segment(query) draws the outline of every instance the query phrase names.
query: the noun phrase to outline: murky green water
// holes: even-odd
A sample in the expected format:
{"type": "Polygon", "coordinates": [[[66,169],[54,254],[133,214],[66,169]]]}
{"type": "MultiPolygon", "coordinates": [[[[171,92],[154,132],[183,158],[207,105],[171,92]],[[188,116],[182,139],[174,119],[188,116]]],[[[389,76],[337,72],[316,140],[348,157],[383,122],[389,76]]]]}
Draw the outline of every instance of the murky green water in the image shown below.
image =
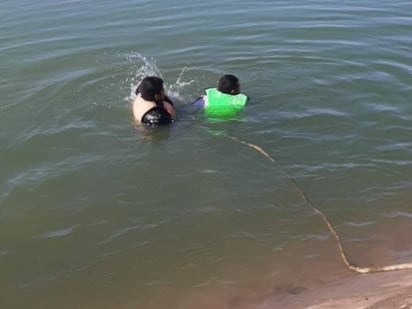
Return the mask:
{"type": "Polygon", "coordinates": [[[412,248],[409,240],[411,219],[412,155],[412,59],[412,5],[407,1],[253,1],[198,2],[130,1],[5,1],[0,4],[0,301],[1,308],[255,308],[269,298],[286,298],[339,277],[350,276],[341,264],[335,244],[324,224],[303,201],[282,171],[257,152],[226,137],[230,135],[262,147],[287,170],[316,205],[331,218],[355,263],[366,266],[412,260],[412,248]],[[145,74],[160,74],[179,108],[180,120],[173,127],[149,131],[134,127],[129,109],[134,87],[145,74]],[[252,100],[237,121],[211,122],[199,114],[188,114],[186,106],[226,72],[238,75],[243,90],[252,100]]]}

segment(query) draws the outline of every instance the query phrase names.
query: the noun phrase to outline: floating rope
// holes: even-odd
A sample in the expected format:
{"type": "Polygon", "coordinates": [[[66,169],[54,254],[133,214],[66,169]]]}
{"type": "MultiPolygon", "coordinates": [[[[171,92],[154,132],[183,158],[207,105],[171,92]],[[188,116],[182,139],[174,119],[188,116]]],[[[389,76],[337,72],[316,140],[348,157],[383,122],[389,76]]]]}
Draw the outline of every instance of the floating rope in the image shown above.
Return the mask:
{"type": "Polygon", "coordinates": [[[226,135],[229,138],[236,142],[247,146],[255,150],[265,157],[270,161],[277,166],[293,185],[294,188],[305,202],[309,206],[321,217],[331,233],[335,237],[339,251],[341,257],[345,266],[351,271],[364,274],[370,273],[381,272],[386,272],[400,270],[412,269],[412,263],[398,264],[391,265],[379,267],[359,267],[349,262],[348,258],[341,240],[335,229],[326,216],[323,212],[316,208],[307,195],[300,187],[296,181],[276,160],[260,147],[254,144],[244,141],[232,136],[226,135]]]}

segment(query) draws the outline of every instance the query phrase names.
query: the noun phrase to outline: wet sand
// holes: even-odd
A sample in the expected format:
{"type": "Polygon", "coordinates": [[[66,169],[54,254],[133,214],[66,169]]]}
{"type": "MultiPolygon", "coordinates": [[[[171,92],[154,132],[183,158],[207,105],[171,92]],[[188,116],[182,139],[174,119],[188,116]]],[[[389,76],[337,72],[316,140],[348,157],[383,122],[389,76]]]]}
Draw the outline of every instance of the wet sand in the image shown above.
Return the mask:
{"type": "Polygon", "coordinates": [[[367,274],[360,274],[352,273],[348,276],[315,286],[309,287],[305,284],[301,285],[287,285],[275,287],[271,285],[264,287],[253,284],[249,286],[237,287],[232,289],[228,288],[207,290],[202,289],[191,295],[187,295],[174,302],[169,302],[174,297],[169,297],[165,293],[163,300],[158,300],[164,304],[157,302],[152,303],[153,306],[145,306],[145,308],[155,308],[204,309],[208,308],[231,309],[276,309],[280,308],[295,309],[401,309],[412,309],[412,270],[367,274]]]}
{"type": "Polygon", "coordinates": [[[328,285],[311,290],[307,290],[296,295],[290,295],[281,299],[269,299],[262,304],[257,306],[258,309],[281,308],[302,308],[315,309],[338,308],[375,309],[412,308],[412,271],[402,271],[368,274],[354,274],[348,278],[329,283],[328,285]]]}
{"type": "MultiPolygon", "coordinates": [[[[308,252],[307,247],[302,247],[300,252],[297,248],[278,253],[277,257],[283,261],[271,262],[254,267],[234,267],[239,271],[236,276],[232,272],[222,270],[221,276],[216,276],[215,280],[210,280],[204,284],[178,291],[166,286],[163,291],[157,291],[156,295],[163,295],[163,297],[150,297],[150,305],[144,304],[143,308],[152,309],[164,308],[195,309],[217,308],[222,309],[274,309],[278,308],[299,309],[324,309],[328,308],[357,309],[373,309],[412,308],[412,270],[406,270],[365,274],[360,274],[347,270],[333,248],[335,243],[331,240],[317,246],[311,245],[314,252],[322,252],[320,256],[305,256],[302,252],[308,252]],[[301,255],[306,263],[297,262],[292,259],[291,253],[301,255]]],[[[355,260],[360,265],[367,265],[377,266],[401,263],[409,263],[410,253],[406,254],[401,258],[396,258],[392,251],[384,247],[366,250],[361,253],[351,250],[355,260]]]]}

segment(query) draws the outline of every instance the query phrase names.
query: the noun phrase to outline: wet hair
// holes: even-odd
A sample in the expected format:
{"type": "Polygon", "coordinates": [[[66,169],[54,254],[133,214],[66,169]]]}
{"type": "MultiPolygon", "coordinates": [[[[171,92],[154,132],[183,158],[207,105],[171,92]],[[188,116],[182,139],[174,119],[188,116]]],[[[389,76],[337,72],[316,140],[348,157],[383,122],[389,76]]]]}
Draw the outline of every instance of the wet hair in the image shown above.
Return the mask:
{"type": "Polygon", "coordinates": [[[164,88],[163,87],[163,81],[161,78],[154,76],[147,76],[142,80],[140,84],[136,90],[136,94],[140,93],[142,98],[145,100],[150,101],[154,101],[155,99],[155,95],[160,94],[164,88]]]}
{"type": "Polygon", "coordinates": [[[223,76],[219,79],[217,89],[221,92],[228,94],[233,94],[233,91],[237,94],[239,90],[239,81],[237,77],[233,75],[229,74],[223,76]]]}

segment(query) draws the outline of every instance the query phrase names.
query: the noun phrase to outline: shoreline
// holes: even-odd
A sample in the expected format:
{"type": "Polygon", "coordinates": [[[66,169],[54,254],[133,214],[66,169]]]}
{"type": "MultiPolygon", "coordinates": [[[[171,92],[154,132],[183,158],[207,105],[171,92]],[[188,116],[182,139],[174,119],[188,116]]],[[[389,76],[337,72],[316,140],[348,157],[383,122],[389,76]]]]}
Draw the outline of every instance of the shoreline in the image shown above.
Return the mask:
{"type": "Polygon", "coordinates": [[[324,286],[302,292],[297,295],[289,295],[280,300],[275,298],[266,300],[264,303],[256,307],[258,309],[281,308],[288,308],[292,309],[297,308],[317,309],[338,308],[375,309],[412,308],[412,270],[399,270],[401,271],[384,272],[369,274],[357,274],[331,282],[324,286]]]}

